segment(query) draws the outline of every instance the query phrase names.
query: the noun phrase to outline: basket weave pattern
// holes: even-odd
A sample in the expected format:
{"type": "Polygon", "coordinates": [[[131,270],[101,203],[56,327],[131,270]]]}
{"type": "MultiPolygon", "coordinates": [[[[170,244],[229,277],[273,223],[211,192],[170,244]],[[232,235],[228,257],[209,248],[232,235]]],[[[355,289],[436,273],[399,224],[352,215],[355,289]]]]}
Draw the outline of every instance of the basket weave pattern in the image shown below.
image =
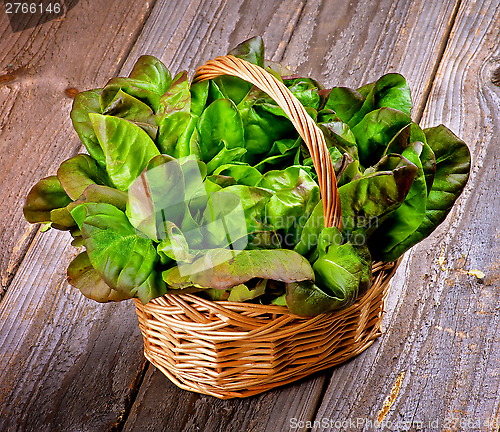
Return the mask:
{"type": "Polygon", "coordinates": [[[250,396],[301,379],[315,372],[341,363],[362,352],[380,335],[384,303],[390,281],[397,268],[397,262],[374,265],[373,282],[369,291],[349,308],[337,313],[324,314],[311,318],[298,317],[289,313],[287,308],[279,306],[228,302],[210,302],[194,295],[166,295],[143,305],[139,300],[135,300],[137,314],[144,339],[144,356],[180,388],[214,396],[223,399],[250,396]]]}
{"type": "MultiPolygon", "coordinates": [[[[373,263],[373,280],[370,289],[348,308],[339,312],[319,315],[311,318],[300,317],[290,313],[286,307],[224,301],[212,302],[191,294],[167,295],[153,300],[145,305],[135,298],[136,310],[144,340],[144,356],[178,386],[184,389],[214,396],[223,399],[250,396],[300,379],[315,372],[341,363],[363,351],[381,334],[381,323],[390,281],[400,261],[393,263],[373,263]]],[[[332,163],[323,134],[299,102],[280,81],[259,67],[232,56],[224,56],[208,62],[197,70],[193,82],[211,79],[223,74],[233,75],[248,81],[267,93],[284,111],[304,141],[313,160],[322,197],[325,226],[342,228],[341,205],[332,163]]]]}

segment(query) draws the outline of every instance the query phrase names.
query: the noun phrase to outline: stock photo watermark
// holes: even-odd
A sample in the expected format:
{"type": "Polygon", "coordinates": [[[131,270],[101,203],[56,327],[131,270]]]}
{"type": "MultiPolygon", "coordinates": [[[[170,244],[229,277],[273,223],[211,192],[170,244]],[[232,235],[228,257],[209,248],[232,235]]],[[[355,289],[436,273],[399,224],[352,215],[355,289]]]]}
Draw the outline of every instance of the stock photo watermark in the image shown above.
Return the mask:
{"type": "Polygon", "coordinates": [[[65,15],[78,4],[79,0],[42,0],[20,1],[3,0],[4,9],[3,11],[7,16],[9,20],[11,28],[14,33],[38,26],[50,21],[59,20],[64,19],[65,15]]]}
{"type": "Polygon", "coordinates": [[[289,431],[309,429],[313,429],[317,431],[332,429],[339,431],[376,431],[383,430],[399,432],[413,431],[448,430],[446,429],[472,431],[487,428],[493,430],[497,430],[500,426],[500,418],[494,418],[484,419],[468,417],[450,417],[452,416],[441,419],[427,420],[395,420],[385,419],[379,422],[375,419],[364,417],[349,418],[344,420],[324,418],[308,421],[295,418],[291,418],[289,422],[289,431]]]}

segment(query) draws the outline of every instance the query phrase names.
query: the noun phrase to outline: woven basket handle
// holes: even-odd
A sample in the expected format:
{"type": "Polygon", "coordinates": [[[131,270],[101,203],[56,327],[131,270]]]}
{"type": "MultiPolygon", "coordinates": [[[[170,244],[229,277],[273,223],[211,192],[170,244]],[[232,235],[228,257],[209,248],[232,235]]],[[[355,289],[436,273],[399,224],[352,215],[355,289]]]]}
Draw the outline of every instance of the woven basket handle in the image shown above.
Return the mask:
{"type": "Polygon", "coordinates": [[[294,95],[289,91],[287,87],[262,68],[241,59],[229,55],[210,60],[204,65],[198,68],[193,79],[193,83],[215,78],[221,75],[230,75],[238,77],[254,85],[269,95],[286,114],[304,141],[310,153],[319,181],[320,190],[323,201],[324,222],[326,227],[335,226],[341,230],[342,226],[341,207],[337,184],[332,162],[323,134],[294,95]]]}

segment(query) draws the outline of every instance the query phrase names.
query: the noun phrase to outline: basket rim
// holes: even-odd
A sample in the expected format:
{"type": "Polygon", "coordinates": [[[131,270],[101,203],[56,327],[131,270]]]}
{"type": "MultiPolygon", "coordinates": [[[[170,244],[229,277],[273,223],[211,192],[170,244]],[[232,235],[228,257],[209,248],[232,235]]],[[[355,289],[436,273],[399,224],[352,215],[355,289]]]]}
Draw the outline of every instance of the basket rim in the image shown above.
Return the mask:
{"type": "MultiPolygon", "coordinates": [[[[248,314],[252,312],[257,315],[271,315],[277,318],[283,316],[290,317],[294,320],[310,320],[316,317],[333,316],[340,318],[349,314],[358,309],[368,302],[377,295],[379,290],[389,283],[403,259],[404,254],[396,261],[387,263],[375,262],[372,270],[373,280],[369,289],[355,300],[353,304],[346,308],[339,311],[334,311],[307,317],[296,315],[290,312],[286,306],[280,306],[271,304],[267,305],[245,302],[215,301],[210,300],[200,297],[195,294],[178,294],[170,293],[152,300],[144,306],[139,299],[134,299],[136,307],[153,312],[157,309],[165,310],[166,303],[176,303],[177,307],[193,309],[193,305],[201,310],[205,309],[211,314],[227,314],[230,318],[234,313],[240,319],[244,316],[242,313],[248,314]],[[382,283],[376,283],[377,278],[382,276],[384,280],[382,283]]],[[[211,320],[207,320],[203,314],[196,310],[198,317],[197,324],[201,327],[214,322],[211,320]]],[[[249,317],[248,321],[253,322],[254,318],[249,317]]],[[[172,310],[168,312],[172,315],[172,310]]]]}

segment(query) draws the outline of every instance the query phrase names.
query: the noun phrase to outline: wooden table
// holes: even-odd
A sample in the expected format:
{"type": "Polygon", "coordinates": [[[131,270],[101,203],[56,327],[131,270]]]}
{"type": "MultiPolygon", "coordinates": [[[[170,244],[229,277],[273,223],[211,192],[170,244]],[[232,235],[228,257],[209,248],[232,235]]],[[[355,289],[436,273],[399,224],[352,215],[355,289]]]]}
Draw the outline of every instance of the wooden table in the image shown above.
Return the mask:
{"type": "Polygon", "coordinates": [[[500,2],[494,0],[211,0],[81,0],[62,18],[13,34],[2,5],[0,9],[0,164],[1,168],[0,263],[2,301],[0,305],[0,431],[305,431],[440,430],[497,431],[500,425],[500,246],[499,198],[500,122],[500,2]],[[44,234],[24,221],[21,210],[24,198],[37,179],[54,173],[59,164],[82,149],[69,118],[73,92],[103,86],[109,78],[126,73],[141,54],[157,55],[173,72],[193,69],[252,35],[263,35],[269,57],[320,79],[326,86],[343,85],[355,87],[374,80],[384,73],[398,71],[407,77],[415,101],[413,115],[424,127],[445,124],[469,144],[473,157],[472,176],[458,204],[435,234],[408,253],[394,280],[388,300],[384,334],[372,347],[348,363],[295,384],[247,399],[224,401],[178,389],[143,358],[141,339],[132,302],[102,305],[89,301],[65,282],[65,267],[76,254],[68,234],[52,231],[44,234]],[[471,270],[481,270],[486,277],[479,281],[471,270]],[[374,427],[378,416],[384,416],[385,424],[374,427]]]}

